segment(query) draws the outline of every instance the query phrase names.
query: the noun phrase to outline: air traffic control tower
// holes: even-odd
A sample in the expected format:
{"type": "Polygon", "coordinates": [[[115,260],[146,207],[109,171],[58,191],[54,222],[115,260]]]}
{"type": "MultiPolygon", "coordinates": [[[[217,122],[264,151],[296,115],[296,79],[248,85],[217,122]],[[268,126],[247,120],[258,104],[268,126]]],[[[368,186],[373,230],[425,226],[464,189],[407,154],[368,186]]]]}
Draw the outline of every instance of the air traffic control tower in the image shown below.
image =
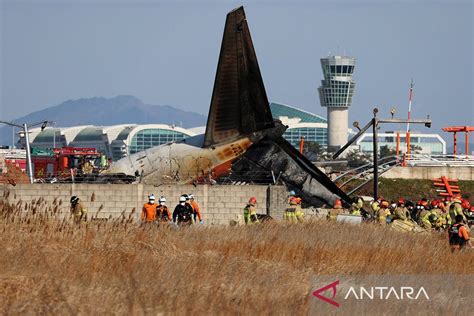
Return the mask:
{"type": "Polygon", "coordinates": [[[352,76],[355,65],[355,58],[343,56],[331,56],[326,58],[322,58],[321,62],[324,78],[321,82],[321,86],[318,88],[321,106],[327,107],[328,133],[328,149],[332,150],[336,150],[346,144],[348,139],[348,109],[351,105],[355,86],[352,76]]]}

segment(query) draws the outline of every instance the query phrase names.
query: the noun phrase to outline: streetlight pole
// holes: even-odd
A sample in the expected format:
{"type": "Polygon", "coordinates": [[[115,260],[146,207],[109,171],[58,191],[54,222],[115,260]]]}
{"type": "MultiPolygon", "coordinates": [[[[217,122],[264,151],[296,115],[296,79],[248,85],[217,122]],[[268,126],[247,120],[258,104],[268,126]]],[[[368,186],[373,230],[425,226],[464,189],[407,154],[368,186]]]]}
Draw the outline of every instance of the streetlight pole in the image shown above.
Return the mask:
{"type": "Polygon", "coordinates": [[[25,134],[26,148],[27,170],[28,176],[30,183],[33,183],[34,181],[32,163],[30,146],[28,128],[28,126],[25,122],[23,125],[23,129],[25,134]]]}
{"type": "Polygon", "coordinates": [[[373,111],[374,116],[372,120],[373,134],[373,195],[374,201],[378,201],[378,137],[377,132],[378,122],[376,117],[378,110],[376,107],[373,111]]]}

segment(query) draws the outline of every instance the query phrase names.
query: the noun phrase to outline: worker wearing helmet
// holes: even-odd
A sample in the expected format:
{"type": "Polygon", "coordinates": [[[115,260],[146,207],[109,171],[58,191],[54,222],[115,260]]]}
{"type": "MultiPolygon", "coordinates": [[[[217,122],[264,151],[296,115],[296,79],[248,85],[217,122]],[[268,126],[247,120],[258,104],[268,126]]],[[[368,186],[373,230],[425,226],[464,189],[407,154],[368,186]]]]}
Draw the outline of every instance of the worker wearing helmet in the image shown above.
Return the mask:
{"type": "Polygon", "coordinates": [[[182,195],[179,199],[179,203],[175,208],[173,214],[173,222],[181,226],[187,226],[192,225],[192,216],[193,214],[192,207],[188,204],[186,202],[187,195],[182,195]]]}
{"type": "Polygon", "coordinates": [[[460,215],[462,216],[464,221],[466,220],[465,216],[463,213],[462,203],[462,199],[460,195],[458,194],[452,198],[448,208],[448,214],[447,216],[449,225],[450,224],[454,224],[456,215],[460,215]]]}
{"type": "Polygon", "coordinates": [[[390,206],[389,202],[385,200],[381,200],[380,205],[380,206],[376,212],[376,216],[377,220],[380,225],[386,225],[390,215],[391,215],[389,207],[391,207],[390,206]]]}
{"type": "Polygon", "coordinates": [[[163,224],[165,224],[171,222],[172,220],[171,212],[170,211],[166,204],[166,198],[163,196],[161,196],[159,200],[159,204],[156,211],[157,220],[163,224]]]}
{"type": "Polygon", "coordinates": [[[361,215],[361,211],[363,207],[363,199],[360,197],[354,197],[351,204],[350,213],[352,215],[361,215]]]}
{"type": "Polygon", "coordinates": [[[440,210],[440,217],[439,221],[442,229],[444,229],[448,228],[448,221],[449,223],[448,216],[448,210],[447,210],[445,202],[442,200],[438,200],[437,208],[440,210]]]}
{"type": "Polygon", "coordinates": [[[396,220],[396,219],[400,220],[405,221],[408,219],[409,213],[408,209],[405,206],[405,200],[402,198],[401,197],[398,201],[396,206],[394,210],[394,214],[393,219],[396,220]]]}
{"type": "Polygon", "coordinates": [[[141,221],[144,223],[151,223],[155,221],[156,221],[157,213],[157,205],[155,202],[155,196],[151,193],[148,197],[148,202],[143,205],[141,215],[141,221]]]}
{"type": "Polygon", "coordinates": [[[440,200],[433,200],[431,203],[431,207],[429,219],[431,223],[432,227],[433,227],[438,230],[443,228],[445,219],[443,216],[443,212],[441,208],[439,206],[441,202],[440,200]]]}
{"type": "Polygon", "coordinates": [[[80,202],[80,199],[76,196],[72,196],[70,200],[70,205],[71,203],[70,210],[71,214],[73,217],[75,223],[78,224],[82,221],[87,221],[87,211],[80,202]]]}
{"type": "Polygon", "coordinates": [[[370,204],[372,211],[374,216],[376,216],[377,213],[380,208],[380,201],[376,200],[372,200],[370,204]]]}
{"type": "Polygon", "coordinates": [[[257,200],[255,197],[251,197],[248,202],[244,209],[244,220],[247,225],[255,223],[258,223],[257,210],[256,205],[257,207],[257,200]]]}
{"type": "Polygon", "coordinates": [[[199,224],[203,224],[203,221],[202,216],[200,210],[199,204],[197,203],[193,194],[189,194],[190,202],[194,212],[193,214],[194,218],[194,221],[199,220],[199,224]]]}
{"type": "Polygon", "coordinates": [[[290,196],[288,203],[289,204],[284,213],[284,220],[289,222],[292,223],[296,223],[297,221],[296,213],[298,205],[297,200],[298,199],[294,196],[290,196]]]}
{"type": "Polygon", "coordinates": [[[343,213],[342,203],[340,199],[335,200],[335,201],[332,209],[328,209],[328,211],[326,219],[330,221],[336,221],[338,215],[343,213]]]}
{"type": "Polygon", "coordinates": [[[297,221],[301,223],[304,222],[304,217],[305,215],[303,211],[301,206],[302,200],[301,198],[297,197],[295,197],[295,201],[297,204],[296,211],[295,213],[297,221]]]}
{"type": "Polygon", "coordinates": [[[423,228],[427,230],[431,230],[432,226],[432,224],[430,220],[431,212],[428,206],[420,201],[417,207],[419,211],[418,216],[418,224],[423,228]]]}

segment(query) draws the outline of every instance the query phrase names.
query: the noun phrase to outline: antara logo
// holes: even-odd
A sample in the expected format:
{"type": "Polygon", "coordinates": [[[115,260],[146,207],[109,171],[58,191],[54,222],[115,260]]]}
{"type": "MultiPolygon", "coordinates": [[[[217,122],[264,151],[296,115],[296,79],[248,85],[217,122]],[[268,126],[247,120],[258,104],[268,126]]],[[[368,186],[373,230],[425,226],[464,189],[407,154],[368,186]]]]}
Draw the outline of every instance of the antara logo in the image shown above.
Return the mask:
{"type": "Polygon", "coordinates": [[[353,296],[357,300],[367,299],[372,300],[376,299],[383,300],[388,300],[391,298],[395,298],[398,300],[408,299],[413,300],[418,300],[420,296],[424,296],[429,301],[429,297],[425,289],[422,287],[420,287],[417,292],[413,287],[405,287],[403,286],[399,288],[380,286],[375,287],[370,287],[368,288],[360,287],[358,292],[354,287],[350,288],[344,298],[345,300],[353,296]]]}
{"type": "MultiPolygon", "coordinates": [[[[406,299],[413,300],[423,299],[430,300],[430,299],[424,287],[417,289],[407,286],[396,287],[380,286],[373,287],[350,287],[344,297],[344,301],[352,298],[358,300],[366,300],[364,299],[372,300],[376,299],[381,300],[387,300],[391,299],[402,300],[406,299]]],[[[336,307],[340,307],[340,304],[334,300],[337,292],[337,285],[339,285],[339,280],[331,283],[314,291],[312,295],[317,298],[336,307]],[[332,297],[330,298],[322,294],[331,288],[332,291],[332,297]]]]}
{"type": "Polygon", "coordinates": [[[338,280],[334,282],[316,290],[312,293],[315,297],[337,307],[341,306],[336,302],[335,303],[334,299],[336,295],[336,287],[339,283],[339,280],[338,280]],[[327,291],[328,289],[332,289],[332,297],[330,300],[328,297],[321,295],[321,293],[327,291]]]}

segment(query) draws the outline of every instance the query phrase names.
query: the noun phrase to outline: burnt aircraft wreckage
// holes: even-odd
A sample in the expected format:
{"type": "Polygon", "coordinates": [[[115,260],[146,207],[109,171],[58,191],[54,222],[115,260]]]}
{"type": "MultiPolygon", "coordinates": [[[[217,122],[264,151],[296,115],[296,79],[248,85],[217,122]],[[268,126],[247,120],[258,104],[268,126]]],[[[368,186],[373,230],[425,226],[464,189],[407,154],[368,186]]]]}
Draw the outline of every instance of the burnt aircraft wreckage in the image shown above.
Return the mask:
{"type": "Polygon", "coordinates": [[[337,198],[350,203],[349,197],[330,180],[327,176],[296,150],[282,136],[287,127],[277,120],[273,120],[243,7],[239,7],[227,14],[224,32],[205,134],[187,138],[181,141],[158,146],[126,157],[112,164],[107,174],[138,175],[141,182],[156,185],[174,183],[204,183],[210,179],[218,179],[238,170],[241,175],[248,175],[249,179],[257,172],[273,172],[287,185],[298,192],[304,201],[312,205],[333,204],[337,198]]]}

